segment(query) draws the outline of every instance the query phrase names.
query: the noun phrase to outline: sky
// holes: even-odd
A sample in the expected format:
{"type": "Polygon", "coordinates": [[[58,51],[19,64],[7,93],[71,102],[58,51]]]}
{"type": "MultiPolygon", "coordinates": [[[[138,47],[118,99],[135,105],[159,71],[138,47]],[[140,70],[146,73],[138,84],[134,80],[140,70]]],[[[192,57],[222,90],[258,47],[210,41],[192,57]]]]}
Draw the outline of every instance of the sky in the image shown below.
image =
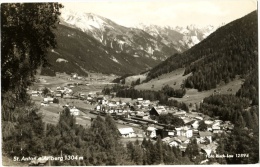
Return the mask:
{"type": "Polygon", "coordinates": [[[180,26],[185,26],[193,24],[199,26],[206,26],[208,25],[219,26],[224,23],[228,23],[236,19],[240,18],[253,11],[257,9],[257,0],[88,0],[83,2],[81,1],[71,1],[61,2],[66,10],[78,11],[97,14],[104,17],[108,18],[117,23],[128,27],[132,27],[141,23],[148,25],[171,26],[171,27],[180,26]]]}

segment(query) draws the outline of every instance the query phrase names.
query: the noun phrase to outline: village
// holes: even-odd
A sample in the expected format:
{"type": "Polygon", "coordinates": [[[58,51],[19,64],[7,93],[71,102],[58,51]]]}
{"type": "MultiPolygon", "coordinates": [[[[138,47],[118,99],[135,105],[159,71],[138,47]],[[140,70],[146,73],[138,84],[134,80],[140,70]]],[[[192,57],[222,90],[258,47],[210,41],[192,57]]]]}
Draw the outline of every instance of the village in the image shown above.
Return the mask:
{"type": "MultiPolygon", "coordinates": [[[[105,95],[99,90],[83,89],[92,85],[92,84],[103,83],[105,79],[99,79],[98,82],[92,83],[73,73],[67,80],[70,82],[61,86],[44,84],[44,87],[28,90],[32,97],[32,99],[38,99],[39,105],[43,108],[54,105],[59,106],[58,115],[65,108],[69,109],[71,114],[75,116],[78,123],[83,125],[90,124],[92,120],[98,116],[104,117],[107,113],[113,117],[118,126],[118,132],[120,133],[123,142],[139,140],[142,142],[143,138],[150,139],[155,142],[159,136],[162,140],[162,141],[172,147],[177,147],[184,153],[191,139],[196,138],[201,153],[209,157],[216,152],[217,146],[218,146],[217,141],[222,133],[230,133],[235,126],[229,121],[223,121],[216,118],[210,118],[209,116],[193,111],[187,112],[178,108],[159,105],[157,101],[151,101],[147,99],[139,98],[135,99],[127,98],[120,98],[116,97],[114,91],[109,95],[105,95]],[[174,127],[160,123],[155,118],[165,114],[171,114],[175,117],[182,119],[184,123],[184,126],[174,127]],[[202,121],[206,124],[206,128],[203,130],[199,130],[199,126],[202,121]]],[[[48,81],[42,80],[41,84],[48,81]]]]}

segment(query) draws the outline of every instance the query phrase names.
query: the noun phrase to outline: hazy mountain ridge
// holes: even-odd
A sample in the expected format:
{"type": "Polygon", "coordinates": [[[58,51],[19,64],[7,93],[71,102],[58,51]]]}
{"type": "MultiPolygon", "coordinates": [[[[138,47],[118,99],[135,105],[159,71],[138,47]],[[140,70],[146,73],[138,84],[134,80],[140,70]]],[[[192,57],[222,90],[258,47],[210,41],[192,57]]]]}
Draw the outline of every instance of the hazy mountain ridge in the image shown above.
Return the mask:
{"type": "Polygon", "coordinates": [[[211,25],[210,25],[200,28],[195,25],[190,25],[185,27],[175,26],[177,27],[172,27],[168,26],[162,27],[155,25],[147,25],[141,24],[137,26],[137,27],[147,32],[151,35],[155,37],[158,41],[160,41],[168,46],[173,47],[180,52],[183,52],[189,49],[200,42],[217,29],[217,28],[211,25]]]}

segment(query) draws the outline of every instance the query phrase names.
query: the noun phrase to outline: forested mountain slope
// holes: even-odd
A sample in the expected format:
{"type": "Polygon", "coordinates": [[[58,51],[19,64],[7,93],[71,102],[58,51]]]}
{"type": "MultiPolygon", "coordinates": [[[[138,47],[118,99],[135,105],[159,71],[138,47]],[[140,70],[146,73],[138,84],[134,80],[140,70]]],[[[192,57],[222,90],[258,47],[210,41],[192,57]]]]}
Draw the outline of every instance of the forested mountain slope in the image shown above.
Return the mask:
{"type": "Polygon", "coordinates": [[[251,73],[258,66],[258,50],[257,48],[258,44],[257,12],[253,10],[253,12],[222,27],[217,30],[201,42],[182,54],[176,54],[166,60],[151,70],[148,75],[146,81],[148,81],[161,75],[175,70],[182,67],[187,67],[183,75],[186,75],[192,72],[193,75],[187,78],[185,82],[185,87],[198,89],[199,91],[213,89],[222,81],[226,83],[233,79],[238,75],[244,77],[251,73]]]}
{"type": "Polygon", "coordinates": [[[87,34],[79,30],[62,25],[58,25],[56,33],[57,39],[57,48],[49,53],[47,57],[48,61],[51,66],[43,69],[42,74],[49,74],[56,72],[65,72],[69,74],[75,72],[81,75],[87,75],[85,71],[90,71],[111,74],[111,73],[120,75],[130,73],[137,73],[143,70],[147,70],[153,64],[157,64],[156,60],[145,57],[133,57],[132,55],[125,53],[117,53],[112,49],[101,44],[95,39],[87,34]]]}

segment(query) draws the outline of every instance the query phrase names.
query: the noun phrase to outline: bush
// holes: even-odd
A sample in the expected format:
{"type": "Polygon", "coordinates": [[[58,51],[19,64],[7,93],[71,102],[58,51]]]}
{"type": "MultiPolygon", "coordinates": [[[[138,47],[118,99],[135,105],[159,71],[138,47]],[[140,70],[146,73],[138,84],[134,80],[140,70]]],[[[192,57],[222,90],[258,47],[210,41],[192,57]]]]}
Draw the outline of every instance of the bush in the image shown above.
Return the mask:
{"type": "Polygon", "coordinates": [[[54,98],[53,101],[53,103],[55,103],[59,104],[59,100],[56,98],[54,98]]]}

